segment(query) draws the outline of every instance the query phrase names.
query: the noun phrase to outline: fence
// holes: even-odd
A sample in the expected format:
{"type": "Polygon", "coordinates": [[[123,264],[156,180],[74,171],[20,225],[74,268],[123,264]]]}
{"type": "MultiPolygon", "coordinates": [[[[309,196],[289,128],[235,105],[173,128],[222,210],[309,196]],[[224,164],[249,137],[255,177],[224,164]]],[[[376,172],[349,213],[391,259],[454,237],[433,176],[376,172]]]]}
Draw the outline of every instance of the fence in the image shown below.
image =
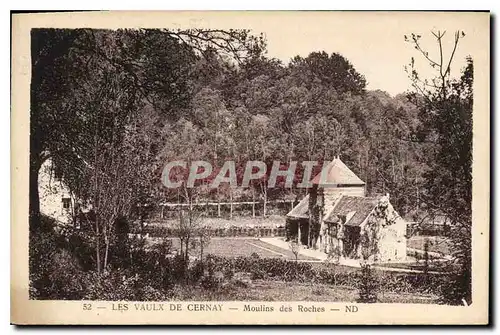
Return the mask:
{"type": "Polygon", "coordinates": [[[184,203],[163,203],[159,205],[160,209],[157,215],[160,219],[171,218],[177,215],[177,209],[188,209],[191,205],[195,210],[200,210],[205,212],[207,216],[214,217],[232,217],[233,214],[258,216],[271,215],[284,215],[290,211],[299,202],[294,200],[271,200],[269,201],[249,201],[227,202],[205,202],[201,201],[190,204],[184,203]]]}
{"type": "Polygon", "coordinates": [[[421,224],[414,222],[407,222],[407,237],[422,235],[431,236],[447,236],[450,231],[450,225],[434,224],[421,224]]]}
{"type": "MultiPolygon", "coordinates": [[[[285,227],[230,227],[228,228],[214,228],[210,229],[210,235],[213,237],[250,237],[254,238],[263,237],[285,237],[285,227]]],[[[141,233],[139,226],[132,229],[131,233],[136,234],[143,233],[150,237],[154,237],[177,236],[177,230],[174,228],[161,226],[157,225],[158,226],[146,226],[141,233]]]]}

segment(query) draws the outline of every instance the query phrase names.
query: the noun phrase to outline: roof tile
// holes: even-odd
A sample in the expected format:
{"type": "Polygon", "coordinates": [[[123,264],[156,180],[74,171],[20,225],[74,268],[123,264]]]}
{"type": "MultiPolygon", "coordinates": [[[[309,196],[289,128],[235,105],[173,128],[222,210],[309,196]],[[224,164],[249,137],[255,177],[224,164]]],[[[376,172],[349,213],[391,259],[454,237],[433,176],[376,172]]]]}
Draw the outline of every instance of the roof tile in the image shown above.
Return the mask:
{"type": "Polygon", "coordinates": [[[351,170],[338,158],[336,158],[331,162],[317,175],[313,178],[312,183],[315,184],[319,184],[322,186],[350,185],[364,185],[365,183],[351,170]]]}

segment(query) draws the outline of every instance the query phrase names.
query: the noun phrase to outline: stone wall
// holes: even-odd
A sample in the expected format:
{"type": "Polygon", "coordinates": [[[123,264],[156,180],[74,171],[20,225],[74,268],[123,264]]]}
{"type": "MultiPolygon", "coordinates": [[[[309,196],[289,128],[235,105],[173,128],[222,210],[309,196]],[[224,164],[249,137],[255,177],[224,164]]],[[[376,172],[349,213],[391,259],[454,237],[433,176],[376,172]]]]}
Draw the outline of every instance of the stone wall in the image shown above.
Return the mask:
{"type": "Polygon", "coordinates": [[[401,261],[406,259],[406,221],[402,218],[398,214],[390,203],[388,196],[383,196],[364,224],[363,230],[372,240],[368,242],[376,245],[376,253],[372,255],[375,260],[380,262],[401,261]]]}
{"type": "Polygon", "coordinates": [[[379,248],[379,261],[385,262],[396,261],[401,261],[406,259],[406,222],[402,218],[398,218],[395,223],[382,228],[380,233],[379,248]]]}

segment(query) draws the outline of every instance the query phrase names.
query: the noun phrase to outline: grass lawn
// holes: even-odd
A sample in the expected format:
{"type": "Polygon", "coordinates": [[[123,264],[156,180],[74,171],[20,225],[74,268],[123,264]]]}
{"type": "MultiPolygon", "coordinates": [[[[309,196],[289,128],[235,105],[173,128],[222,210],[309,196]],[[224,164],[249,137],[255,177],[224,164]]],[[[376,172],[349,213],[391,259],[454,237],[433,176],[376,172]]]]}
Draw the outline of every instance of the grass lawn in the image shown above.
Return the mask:
{"type": "MultiPolygon", "coordinates": [[[[238,238],[234,239],[224,238],[212,238],[207,248],[205,253],[215,255],[228,257],[249,256],[254,253],[258,254],[261,257],[283,258],[292,260],[294,257],[293,253],[289,250],[282,249],[256,239],[250,239],[238,238]]],[[[299,260],[316,260],[310,257],[299,255],[299,260]]]]}
{"type": "MultiPolygon", "coordinates": [[[[255,253],[264,258],[282,258],[292,260],[296,259],[291,251],[277,247],[257,239],[247,238],[221,238],[213,237],[205,248],[204,253],[205,255],[210,254],[218,256],[229,257],[249,256],[255,253]]],[[[175,238],[171,238],[173,250],[178,250],[180,247],[179,239],[175,238]]],[[[298,260],[315,260],[317,259],[306,256],[299,255],[298,260]]],[[[151,241],[159,241],[159,239],[152,238],[151,241]]]]}
{"type": "Polygon", "coordinates": [[[423,236],[414,236],[407,240],[407,247],[422,250],[424,250],[424,245],[426,238],[429,242],[429,252],[438,252],[442,253],[446,255],[450,254],[450,244],[449,240],[444,237],[440,236],[427,236],[421,235],[423,236]]]}
{"type": "MultiPolygon", "coordinates": [[[[340,286],[331,286],[323,284],[311,284],[295,282],[287,282],[264,280],[256,280],[248,287],[239,287],[227,286],[215,291],[209,291],[198,288],[192,288],[188,290],[181,289],[177,290],[173,298],[175,300],[197,300],[206,301],[210,300],[221,301],[307,301],[330,302],[355,302],[358,298],[358,290],[355,288],[340,286]]],[[[436,303],[438,297],[433,295],[420,295],[400,293],[381,292],[377,295],[380,303],[424,303],[429,304],[436,303]]]]}
{"type": "MultiPolygon", "coordinates": [[[[382,263],[376,264],[377,266],[386,267],[396,268],[401,269],[418,270],[423,271],[424,267],[424,261],[420,260],[422,261],[416,262],[417,261],[405,263],[382,263]]],[[[450,267],[445,265],[449,263],[434,261],[430,260],[428,266],[428,271],[439,272],[446,272],[450,271],[450,267]]]]}

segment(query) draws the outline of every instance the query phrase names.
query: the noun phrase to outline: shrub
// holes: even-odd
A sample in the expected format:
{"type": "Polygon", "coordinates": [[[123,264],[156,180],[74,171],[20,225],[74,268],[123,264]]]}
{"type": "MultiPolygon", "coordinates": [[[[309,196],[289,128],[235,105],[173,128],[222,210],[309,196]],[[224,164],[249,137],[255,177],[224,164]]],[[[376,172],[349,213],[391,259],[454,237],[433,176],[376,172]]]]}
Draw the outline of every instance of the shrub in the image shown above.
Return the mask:
{"type": "Polygon", "coordinates": [[[81,265],[81,259],[70,249],[65,237],[57,233],[54,229],[55,223],[49,218],[42,216],[40,217],[42,227],[38,231],[30,231],[29,259],[29,271],[30,287],[29,291],[31,299],[69,299],[74,300],[81,299],[84,293],[86,284],[85,279],[85,274],[81,265]]]}
{"type": "Polygon", "coordinates": [[[223,272],[225,280],[232,280],[235,274],[234,268],[233,268],[232,264],[224,268],[223,272]]]}
{"type": "Polygon", "coordinates": [[[359,297],[358,302],[365,303],[373,303],[377,302],[377,292],[379,288],[378,281],[372,270],[371,266],[367,264],[363,264],[361,268],[361,279],[359,287],[359,297]]]}
{"type": "Polygon", "coordinates": [[[139,291],[137,296],[138,300],[143,301],[160,301],[167,300],[168,298],[167,294],[164,292],[156,288],[149,285],[144,285],[139,291]]]}
{"type": "Polygon", "coordinates": [[[255,252],[253,252],[250,256],[251,258],[256,259],[260,259],[260,256],[255,252]]]}
{"type": "Polygon", "coordinates": [[[441,286],[441,291],[440,302],[445,304],[456,305],[463,305],[464,303],[471,304],[470,297],[467,296],[468,292],[467,288],[469,284],[470,278],[462,273],[456,272],[450,274],[447,281],[441,286]]]}
{"type": "Polygon", "coordinates": [[[63,249],[54,254],[52,260],[51,272],[49,276],[50,284],[50,297],[58,297],[61,299],[76,300],[81,299],[84,293],[86,285],[87,286],[85,273],[82,271],[77,259],[71,253],[63,249]]]}
{"type": "MultiPolygon", "coordinates": [[[[451,292],[455,288],[445,284],[448,276],[428,273],[425,281],[423,274],[413,273],[379,272],[373,269],[367,272],[365,268],[358,272],[345,271],[343,267],[332,264],[321,265],[304,262],[297,262],[280,258],[262,258],[255,253],[248,257],[230,258],[208,255],[204,259],[191,263],[180,255],[172,256],[171,241],[167,239],[147,249],[144,238],[131,238],[127,242],[130,261],[119,263],[112,263],[105,273],[97,274],[94,270],[94,247],[91,239],[82,232],[69,229],[59,233],[53,230],[39,230],[36,235],[30,234],[30,298],[35,299],[88,299],[111,300],[163,300],[182,295],[187,297],[191,295],[193,290],[206,290],[206,297],[215,297],[221,289],[245,287],[251,284],[252,279],[272,279],[289,282],[299,282],[356,287],[360,289],[360,301],[372,301],[377,298],[370,287],[376,283],[366,278],[380,276],[376,289],[401,293],[429,293],[438,294],[442,291],[451,292]]],[[[321,295],[321,289],[317,288],[312,294],[321,295]]]]}
{"type": "Polygon", "coordinates": [[[193,266],[189,269],[189,279],[191,283],[196,283],[200,281],[204,274],[204,265],[202,261],[196,261],[193,266]]]}
{"type": "Polygon", "coordinates": [[[261,279],[265,279],[267,276],[266,272],[261,269],[257,268],[254,268],[251,272],[251,279],[254,280],[261,279]]]}
{"type": "Polygon", "coordinates": [[[50,298],[51,294],[50,280],[49,276],[53,271],[53,256],[57,251],[56,235],[52,232],[38,232],[35,239],[34,233],[30,233],[29,260],[30,295],[30,299],[46,299],[50,298]]]}
{"type": "Polygon", "coordinates": [[[128,273],[118,270],[107,272],[109,271],[99,274],[96,272],[89,273],[89,285],[84,298],[87,300],[107,300],[111,301],[128,300],[132,301],[135,300],[140,300],[140,294],[141,286],[145,283],[141,279],[139,275],[134,275],[130,276],[128,273]]]}
{"type": "Polygon", "coordinates": [[[213,274],[207,274],[203,276],[201,280],[201,285],[204,289],[209,290],[214,290],[218,288],[220,283],[215,277],[213,274]]]}
{"type": "Polygon", "coordinates": [[[171,268],[172,267],[171,277],[175,282],[179,282],[181,280],[186,278],[187,272],[188,263],[186,259],[181,255],[177,255],[172,258],[171,268]]]}

